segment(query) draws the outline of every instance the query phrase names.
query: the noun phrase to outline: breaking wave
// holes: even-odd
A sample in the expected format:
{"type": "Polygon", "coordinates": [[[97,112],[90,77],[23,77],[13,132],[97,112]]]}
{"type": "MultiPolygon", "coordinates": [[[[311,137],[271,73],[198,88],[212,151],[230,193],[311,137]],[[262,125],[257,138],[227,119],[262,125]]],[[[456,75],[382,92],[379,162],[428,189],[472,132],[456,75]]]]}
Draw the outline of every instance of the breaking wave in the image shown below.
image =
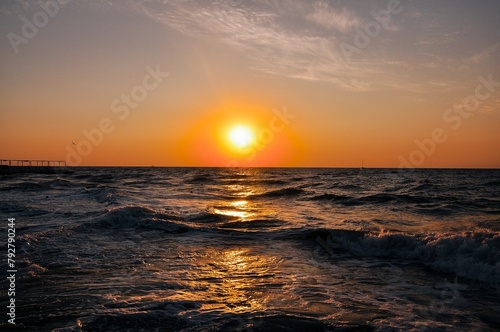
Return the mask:
{"type": "Polygon", "coordinates": [[[374,235],[361,231],[335,230],[318,230],[314,235],[318,238],[323,239],[328,246],[327,250],[348,252],[353,255],[363,257],[375,257],[408,260],[419,262],[439,272],[451,273],[458,277],[489,283],[497,283],[500,279],[500,235],[492,233],[435,234],[419,235],[392,234],[382,233],[378,235],[374,235]]]}

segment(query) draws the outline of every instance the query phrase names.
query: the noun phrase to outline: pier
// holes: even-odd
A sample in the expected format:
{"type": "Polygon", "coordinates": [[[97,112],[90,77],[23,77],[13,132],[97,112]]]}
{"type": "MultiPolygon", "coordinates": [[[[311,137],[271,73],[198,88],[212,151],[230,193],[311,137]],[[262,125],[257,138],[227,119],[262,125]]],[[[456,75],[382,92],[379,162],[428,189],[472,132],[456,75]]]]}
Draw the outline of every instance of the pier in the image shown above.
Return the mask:
{"type": "Polygon", "coordinates": [[[32,173],[50,174],[63,173],[68,173],[66,161],[56,160],[20,160],[0,159],[0,174],[32,173]]]}

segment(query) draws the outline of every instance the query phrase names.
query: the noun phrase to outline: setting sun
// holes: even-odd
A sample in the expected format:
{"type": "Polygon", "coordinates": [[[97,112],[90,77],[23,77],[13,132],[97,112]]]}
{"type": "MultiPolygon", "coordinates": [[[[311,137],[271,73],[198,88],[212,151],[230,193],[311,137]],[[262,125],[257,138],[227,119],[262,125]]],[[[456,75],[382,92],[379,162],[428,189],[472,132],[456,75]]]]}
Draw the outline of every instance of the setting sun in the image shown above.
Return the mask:
{"type": "Polygon", "coordinates": [[[500,19],[500,0],[459,0],[437,1],[383,0],[359,1],[335,0],[65,0],[0,0],[0,149],[0,210],[3,228],[2,255],[8,255],[0,279],[9,280],[0,287],[1,331],[123,331],[128,330],[209,331],[253,328],[263,331],[349,330],[353,331],[404,330],[500,331],[500,19]]]}
{"type": "Polygon", "coordinates": [[[254,140],[254,136],[253,132],[249,127],[241,125],[240,125],[233,127],[229,132],[228,138],[232,145],[239,148],[245,148],[249,146],[253,141],[254,140]]]}

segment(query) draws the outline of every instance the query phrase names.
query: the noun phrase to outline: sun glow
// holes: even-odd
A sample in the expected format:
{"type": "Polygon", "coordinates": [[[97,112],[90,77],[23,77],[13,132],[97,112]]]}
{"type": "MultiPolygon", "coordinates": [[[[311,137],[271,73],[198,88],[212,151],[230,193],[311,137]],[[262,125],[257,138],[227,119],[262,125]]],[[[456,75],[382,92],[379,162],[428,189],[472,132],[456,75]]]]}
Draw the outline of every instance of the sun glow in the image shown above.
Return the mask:
{"type": "Polygon", "coordinates": [[[207,113],[196,120],[184,134],[176,150],[186,165],[204,165],[218,167],[270,167],[282,164],[293,165],[298,164],[296,160],[301,154],[301,146],[295,136],[291,126],[287,126],[274,112],[256,107],[252,108],[245,105],[235,104],[229,104],[225,106],[219,106],[207,109],[207,113]]]}
{"type": "Polygon", "coordinates": [[[239,125],[234,127],[229,131],[228,138],[232,145],[238,148],[245,148],[249,146],[254,140],[254,133],[249,127],[241,125],[239,125]]]}

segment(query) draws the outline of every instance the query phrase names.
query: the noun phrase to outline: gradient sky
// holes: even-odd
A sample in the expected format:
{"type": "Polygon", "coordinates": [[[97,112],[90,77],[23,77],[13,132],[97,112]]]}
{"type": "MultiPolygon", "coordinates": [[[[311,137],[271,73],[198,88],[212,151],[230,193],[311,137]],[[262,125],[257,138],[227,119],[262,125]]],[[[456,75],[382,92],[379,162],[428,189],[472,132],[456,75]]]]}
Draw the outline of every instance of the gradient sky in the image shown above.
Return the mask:
{"type": "Polygon", "coordinates": [[[60,5],[54,0],[45,0],[45,12],[38,1],[1,1],[0,8],[0,159],[49,159],[66,160],[72,165],[255,166],[359,167],[363,159],[365,167],[500,167],[500,2],[496,0],[385,1],[189,0],[60,1],[68,4],[60,5]],[[254,129],[257,140],[247,152],[235,151],[227,143],[227,132],[233,124],[247,124],[254,129]],[[122,97],[134,92],[139,99],[126,101],[122,97]]]}

